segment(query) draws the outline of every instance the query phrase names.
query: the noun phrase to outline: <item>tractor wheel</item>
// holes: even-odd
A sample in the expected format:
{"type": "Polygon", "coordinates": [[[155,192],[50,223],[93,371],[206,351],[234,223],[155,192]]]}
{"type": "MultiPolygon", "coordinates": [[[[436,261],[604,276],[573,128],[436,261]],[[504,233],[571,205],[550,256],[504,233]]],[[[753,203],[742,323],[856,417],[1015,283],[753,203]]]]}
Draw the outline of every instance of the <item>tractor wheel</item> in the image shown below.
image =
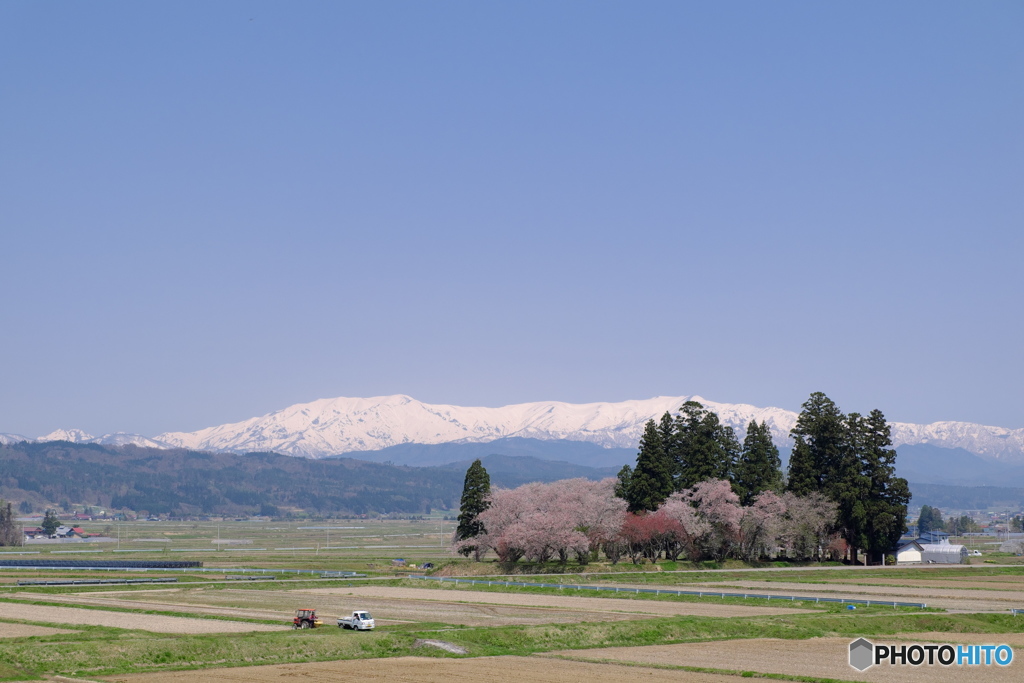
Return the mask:
{"type": "Polygon", "coordinates": [[[312,626],[311,625],[309,621],[303,621],[301,627],[303,629],[308,629],[312,626]]]}
{"type": "Polygon", "coordinates": [[[298,629],[298,625],[297,624],[293,622],[291,626],[293,630],[297,630],[298,629]]]}

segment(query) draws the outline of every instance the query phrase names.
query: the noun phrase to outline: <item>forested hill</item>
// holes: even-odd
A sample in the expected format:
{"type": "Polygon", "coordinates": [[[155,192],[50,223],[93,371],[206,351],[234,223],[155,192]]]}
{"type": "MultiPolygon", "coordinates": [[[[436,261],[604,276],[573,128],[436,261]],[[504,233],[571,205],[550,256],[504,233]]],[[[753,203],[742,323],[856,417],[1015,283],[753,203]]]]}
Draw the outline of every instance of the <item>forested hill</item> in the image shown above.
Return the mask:
{"type": "MultiPolygon", "coordinates": [[[[26,500],[38,511],[62,503],[180,515],[222,514],[227,515],[267,514],[272,516],[298,510],[313,514],[424,513],[434,509],[457,509],[469,461],[433,467],[411,467],[345,458],[315,460],[270,453],[234,454],[62,442],[22,442],[0,446],[0,497],[18,504],[26,500]]],[[[488,455],[481,457],[495,486],[514,487],[530,481],[550,481],[579,477],[598,479],[615,476],[617,468],[596,468],[528,457],[488,455]]]]}
{"type": "Polygon", "coordinates": [[[386,512],[423,513],[435,508],[450,509],[458,505],[464,472],[450,469],[404,467],[347,459],[317,461],[271,453],[217,454],[180,449],[164,450],[128,446],[116,447],[64,442],[22,443],[0,446],[0,498],[17,502],[27,500],[39,509],[62,501],[119,509],[145,510],[153,514],[272,514],[297,508],[314,514],[386,512]]]}
{"type": "MultiPolygon", "coordinates": [[[[60,442],[0,444],[0,498],[19,503],[26,500],[39,510],[64,502],[154,513],[247,515],[261,513],[274,515],[300,509],[312,514],[388,512],[419,514],[432,509],[457,508],[467,462],[431,467],[398,466],[344,458],[313,460],[268,453],[241,455],[60,442]]],[[[529,481],[549,481],[577,477],[596,479],[615,475],[613,469],[588,467],[528,457],[489,455],[482,458],[495,486],[514,487],[529,481]]],[[[951,495],[969,495],[974,502],[963,507],[980,508],[998,491],[1001,502],[1011,489],[940,487],[912,484],[916,503],[950,506],[951,495]]],[[[1021,489],[1014,489],[1010,497],[1019,502],[1021,489]]]]}

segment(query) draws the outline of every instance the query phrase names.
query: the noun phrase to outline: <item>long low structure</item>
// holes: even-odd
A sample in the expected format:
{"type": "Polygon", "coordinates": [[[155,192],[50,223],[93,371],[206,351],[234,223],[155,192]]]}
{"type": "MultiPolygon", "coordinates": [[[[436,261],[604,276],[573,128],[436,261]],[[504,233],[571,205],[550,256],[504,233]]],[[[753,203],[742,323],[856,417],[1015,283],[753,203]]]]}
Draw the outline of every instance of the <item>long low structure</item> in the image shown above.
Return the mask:
{"type": "Polygon", "coordinates": [[[897,564],[968,564],[968,550],[965,546],[958,544],[950,544],[947,539],[936,543],[921,543],[919,538],[899,546],[895,553],[897,564]]]}
{"type": "Polygon", "coordinates": [[[15,568],[72,568],[85,570],[90,569],[188,569],[203,567],[203,563],[199,561],[132,560],[98,560],[92,559],[86,560],[64,559],[11,559],[1,558],[0,567],[15,568]]]}
{"type": "Polygon", "coordinates": [[[958,544],[950,544],[947,539],[938,543],[924,544],[921,547],[921,562],[926,564],[930,563],[935,564],[963,564],[968,562],[968,551],[965,546],[958,544]]]}
{"type": "Polygon", "coordinates": [[[790,601],[805,601],[819,603],[829,603],[873,605],[900,607],[926,608],[928,604],[920,603],[844,598],[812,597],[751,593],[738,593],[714,591],[689,591],[681,590],[569,584],[534,583],[494,580],[479,580],[456,577],[443,577],[420,575],[409,575],[409,579],[429,580],[462,584],[533,588],[550,588],[599,591],[623,593],[709,597],[734,597],[739,598],[790,601]]]}

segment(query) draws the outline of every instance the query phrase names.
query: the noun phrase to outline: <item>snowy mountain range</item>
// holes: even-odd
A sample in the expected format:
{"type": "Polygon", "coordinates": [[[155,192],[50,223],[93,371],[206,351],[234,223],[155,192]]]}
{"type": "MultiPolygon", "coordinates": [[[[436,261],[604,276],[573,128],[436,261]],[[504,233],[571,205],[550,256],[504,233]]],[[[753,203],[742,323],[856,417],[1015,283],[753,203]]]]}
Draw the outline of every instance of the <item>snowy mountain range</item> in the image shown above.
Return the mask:
{"type": "Polygon", "coordinates": [[[67,441],[74,443],[92,443],[115,446],[126,445],[133,445],[145,447],[167,449],[171,445],[136,434],[121,432],[106,434],[100,437],[96,437],[79,429],[73,429],[67,430],[59,429],[33,440],[18,434],[0,433],[0,444],[7,444],[28,441],[40,442],[67,441]]]}
{"type": "MultiPolygon", "coordinates": [[[[35,441],[66,441],[112,445],[132,444],[158,448],[180,447],[198,450],[234,452],[270,451],[312,458],[355,452],[375,451],[402,444],[482,443],[509,438],[587,442],[606,448],[636,448],[645,421],[676,410],[687,400],[700,401],[742,436],[750,420],[766,421],[778,446],[791,446],[790,432],[799,414],[780,408],[762,408],[750,405],[717,403],[698,396],[660,397],[614,403],[573,404],[558,402],[536,402],[493,408],[426,404],[404,395],[368,398],[335,398],[294,405],[264,416],[190,432],[168,432],[150,438],[134,434],[116,433],[95,437],[78,430],[58,430],[35,441]]],[[[944,448],[959,448],[984,458],[1008,463],[1024,462],[1024,431],[960,422],[938,422],[926,425],[892,422],[894,446],[926,444],[944,448]]],[[[31,439],[13,434],[0,434],[0,444],[31,439]]]]}

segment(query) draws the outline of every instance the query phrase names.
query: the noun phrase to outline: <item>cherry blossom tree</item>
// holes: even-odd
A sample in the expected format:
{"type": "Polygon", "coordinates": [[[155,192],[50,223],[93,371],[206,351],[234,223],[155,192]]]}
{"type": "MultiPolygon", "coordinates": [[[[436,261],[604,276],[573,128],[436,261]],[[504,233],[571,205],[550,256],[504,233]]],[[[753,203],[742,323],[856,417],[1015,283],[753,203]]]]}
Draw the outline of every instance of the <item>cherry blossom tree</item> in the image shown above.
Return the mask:
{"type": "MultiPolygon", "coordinates": [[[[473,540],[484,551],[493,550],[501,562],[515,562],[522,558],[535,562],[546,562],[556,557],[564,563],[572,556],[585,563],[604,541],[615,538],[625,514],[625,502],[614,496],[615,479],[595,482],[583,479],[572,479],[547,484],[531,483],[511,490],[495,488],[489,497],[490,507],[479,515],[479,519],[487,531],[473,540]]],[[[461,546],[457,542],[452,549],[459,551],[461,546]]]]}
{"type": "Polygon", "coordinates": [[[790,492],[781,496],[766,490],[744,508],[726,480],[708,480],[670,496],[654,512],[626,513],[626,501],[615,496],[615,479],[593,482],[581,478],[545,484],[532,482],[514,489],[492,489],[487,499],[489,506],[477,517],[486,531],[481,535],[452,544],[456,553],[471,544],[482,554],[493,550],[500,562],[513,563],[525,558],[530,562],[567,561],[574,559],[584,565],[602,549],[613,564],[626,554],[635,564],[665,556],[672,561],[684,556],[693,562],[708,557],[719,561],[731,555],[751,561],[771,555],[782,545],[790,555],[802,559],[821,556],[822,549],[828,547],[836,516],[836,505],[816,492],[801,498],[790,492]]]}
{"type": "Polygon", "coordinates": [[[617,537],[626,515],[627,502],[615,496],[616,480],[611,478],[596,482],[582,479],[575,479],[558,482],[552,485],[552,492],[554,497],[553,508],[558,514],[568,519],[572,529],[585,535],[588,542],[585,552],[576,551],[577,559],[580,563],[586,563],[604,544],[617,537]]]}
{"type": "Polygon", "coordinates": [[[763,556],[771,556],[780,544],[783,533],[786,509],[783,499],[771,491],[764,491],[755,497],[751,505],[743,509],[743,516],[740,523],[740,538],[739,551],[742,557],[748,561],[754,561],[763,556]]]}
{"type": "Polygon", "coordinates": [[[685,497],[696,509],[698,517],[708,524],[709,530],[697,540],[696,545],[701,554],[709,556],[716,560],[722,560],[728,555],[738,541],[740,534],[740,524],[743,514],[738,497],[732,490],[730,483],[724,480],[708,480],[697,484],[683,492],[685,497]]]}
{"type": "Polygon", "coordinates": [[[782,538],[790,552],[798,559],[820,558],[822,549],[829,545],[829,537],[838,515],[838,505],[816,491],[804,496],[797,496],[791,492],[786,492],[781,498],[786,511],[783,523],[782,538]]]}
{"type": "Polygon", "coordinates": [[[665,537],[663,546],[666,558],[673,561],[677,560],[680,555],[684,554],[690,559],[695,559],[699,553],[697,544],[699,540],[707,536],[711,529],[709,522],[698,515],[696,510],[682,493],[674,493],[658,508],[658,513],[664,515],[674,523],[670,534],[665,537]]]}
{"type": "Polygon", "coordinates": [[[653,561],[659,556],[665,542],[665,538],[677,531],[677,524],[663,513],[642,511],[638,513],[631,513],[626,516],[619,536],[624,541],[626,550],[634,564],[639,564],[647,560],[653,561]]]}

